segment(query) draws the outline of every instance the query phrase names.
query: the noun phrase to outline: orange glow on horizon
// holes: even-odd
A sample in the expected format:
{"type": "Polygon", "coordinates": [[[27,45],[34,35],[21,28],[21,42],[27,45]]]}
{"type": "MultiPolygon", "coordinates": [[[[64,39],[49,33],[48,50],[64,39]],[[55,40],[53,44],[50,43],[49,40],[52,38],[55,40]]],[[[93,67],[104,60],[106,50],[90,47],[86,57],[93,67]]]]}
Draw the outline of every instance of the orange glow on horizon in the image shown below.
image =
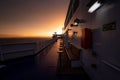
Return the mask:
{"type": "MultiPolygon", "coordinates": [[[[28,1],[27,4],[23,4],[24,6],[22,7],[19,5],[15,7],[17,8],[8,8],[8,13],[4,12],[1,16],[6,19],[4,20],[3,18],[3,24],[1,19],[0,28],[0,38],[5,37],[53,37],[51,36],[55,33],[53,32],[57,32],[57,34],[61,34],[62,33],[62,29],[65,19],[67,11],[68,5],[69,5],[69,1],[65,0],[61,0],[55,1],[50,0],[40,1],[39,4],[36,0],[34,4],[33,5],[34,0],[33,1],[33,2],[28,1]],[[55,3],[55,5],[51,5],[54,3],[55,3]],[[49,3],[50,5],[47,4],[49,3]],[[31,5],[32,3],[32,7],[31,5]],[[24,9],[22,8],[24,7],[24,9]],[[8,15],[9,13],[9,17],[8,15]]],[[[9,5],[11,5],[10,3],[9,5]]]]}
{"type": "Polygon", "coordinates": [[[30,30],[30,28],[28,32],[24,32],[24,31],[20,34],[5,34],[1,35],[0,33],[0,38],[14,38],[27,37],[25,38],[30,37],[50,37],[48,38],[53,37],[51,36],[55,33],[53,32],[57,32],[57,34],[62,34],[62,25],[55,28],[54,26],[52,29],[52,27],[45,30],[44,29],[42,30],[36,29],[32,30],[34,29],[30,30]]]}

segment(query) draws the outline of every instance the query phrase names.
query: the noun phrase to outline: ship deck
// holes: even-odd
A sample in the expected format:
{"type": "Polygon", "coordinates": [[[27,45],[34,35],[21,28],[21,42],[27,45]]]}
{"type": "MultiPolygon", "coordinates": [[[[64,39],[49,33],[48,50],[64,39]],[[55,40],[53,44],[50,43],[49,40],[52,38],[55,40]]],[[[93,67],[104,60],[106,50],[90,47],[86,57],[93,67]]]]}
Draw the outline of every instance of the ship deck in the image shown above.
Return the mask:
{"type": "Polygon", "coordinates": [[[1,64],[6,66],[4,66],[4,67],[0,69],[0,80],[42,80],[40,79],[45,80],[77,80],[75,79],[84,80],[89,80],[89,79],[87,75],[82,68],[74,68],[74,69],[69,67],[68,65],[69,65],[66,58],[68,56],[65,53],[60,56],[64,58],[61,58],[61,60],[58,52],[60,44],[60,40],[58,40],[58,41],[54,43],[48,47],[38,54],[34,56],[31,56],[18,59],[10,60],[3,63],[1,64]],[[62,71],[59,63],[60,63],[60,62],[64,64],[66,64],[66,65],[62,71]],[[61,74],[61,70],[62,72],[61,74]]]}

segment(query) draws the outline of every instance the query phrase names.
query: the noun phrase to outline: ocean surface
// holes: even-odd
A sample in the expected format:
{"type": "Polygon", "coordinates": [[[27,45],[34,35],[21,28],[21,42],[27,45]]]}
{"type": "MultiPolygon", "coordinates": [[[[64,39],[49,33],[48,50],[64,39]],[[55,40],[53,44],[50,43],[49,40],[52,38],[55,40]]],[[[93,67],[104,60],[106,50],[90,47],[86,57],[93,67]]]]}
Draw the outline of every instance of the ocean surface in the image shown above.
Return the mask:
{"type": "Polygon", "coordinates": [[[45,38],[41,37],[39,38],[0,38],[0,45],[5,44],[13,44],[26,43],[34,43],[32,42],[38,43],[46,41],[51,39],[53,38],[45,38]]]}

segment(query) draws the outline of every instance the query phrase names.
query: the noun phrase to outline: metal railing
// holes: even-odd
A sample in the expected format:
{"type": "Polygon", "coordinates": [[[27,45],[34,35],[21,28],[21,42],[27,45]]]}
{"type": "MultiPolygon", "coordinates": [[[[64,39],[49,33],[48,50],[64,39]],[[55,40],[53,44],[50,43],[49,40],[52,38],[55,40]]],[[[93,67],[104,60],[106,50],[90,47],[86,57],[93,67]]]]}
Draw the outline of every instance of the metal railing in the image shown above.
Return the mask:
{"type": "Polygon", "coordinates": [[[120,73],[120,67],[117,66],[105,60],[101,60],[101,62],[102,62],[113,69],[119,71],[120,73]]]}

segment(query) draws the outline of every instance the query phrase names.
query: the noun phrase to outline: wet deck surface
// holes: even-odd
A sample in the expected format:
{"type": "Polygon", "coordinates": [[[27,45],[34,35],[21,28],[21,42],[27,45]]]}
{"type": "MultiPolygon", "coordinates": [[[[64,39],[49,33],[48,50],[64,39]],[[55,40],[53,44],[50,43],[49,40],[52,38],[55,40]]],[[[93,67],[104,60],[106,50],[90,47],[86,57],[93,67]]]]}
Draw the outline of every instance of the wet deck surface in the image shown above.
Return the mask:
{"type": "Polygon", "coordinates": [[[0,71],[0,80],[73,80],[77,79],[82,80],[87,80],[82,78],[81,79],[80,75],[75,76],[74,74],[74,76],[68,75],[66,77],[56,75],[58,70],[56,70],[60,68],[58,68],[59,56],[58,52],[59,44],[59,40],[52,45],[47,48],[39,54],[35,56],[28,57],[21,59],[9,61],[5,63],[3,63],[7,66],[1,70],[0,71]]]}

